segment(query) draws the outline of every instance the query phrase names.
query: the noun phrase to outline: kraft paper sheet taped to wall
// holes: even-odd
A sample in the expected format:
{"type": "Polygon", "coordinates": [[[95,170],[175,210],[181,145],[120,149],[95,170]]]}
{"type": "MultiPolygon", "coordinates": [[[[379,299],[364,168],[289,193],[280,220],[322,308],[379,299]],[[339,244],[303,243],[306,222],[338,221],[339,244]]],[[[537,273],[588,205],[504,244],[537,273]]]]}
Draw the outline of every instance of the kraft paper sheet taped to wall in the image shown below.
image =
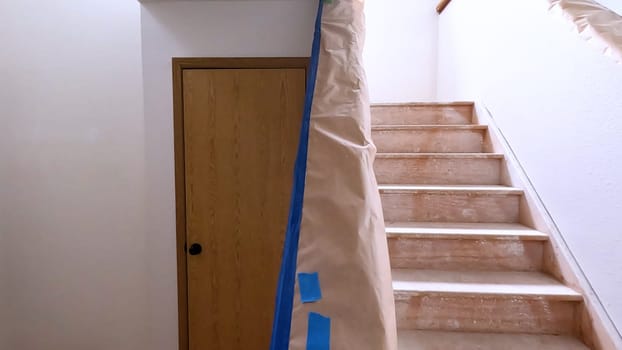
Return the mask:
{"type": "Polygon", "coordinates": [[[589,0],[548,0],[551,4],[551,8],[552,12],[570,21],[583,38],[594,45],[606,55],[611,57],[619,63],[622,63],[622,16],[595,1],[589,0]]]}
{"type": "Polygon", "coordinates": [[[306,350],[329,339],[331,350],[397,350],[396,324],[389,258],[381,203],[373,168],[376,149],[371,140],[371,123],[369,99],[365,74],[362,64],[362,54],[365,33],[364,14],[364,0],[320,0],[319,5],[307,89],[307,96],[294,177],[294,186],[277,295],[271,350],[306,350]],[[317,272],[321,283],[321,298],[313,302],[304,302],[302,296],[309,290],[301,290],[297,274],[317,272]]]}

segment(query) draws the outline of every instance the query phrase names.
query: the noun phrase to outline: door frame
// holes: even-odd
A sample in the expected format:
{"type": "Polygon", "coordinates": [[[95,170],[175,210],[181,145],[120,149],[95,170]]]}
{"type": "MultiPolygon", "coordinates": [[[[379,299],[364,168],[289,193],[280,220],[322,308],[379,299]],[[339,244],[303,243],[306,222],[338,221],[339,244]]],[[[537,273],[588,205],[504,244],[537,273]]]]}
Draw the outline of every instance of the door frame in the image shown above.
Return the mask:
{"type": "Polygon", "coordinates": [[[188,294],[187,285],[186,223],[185,162],[183,93],[183,71],[187,69],[272,69],[303,68],[307,79],[310,57],[284,57],[218,58],[185,58],[173,57],[172,61],[173,81],[173,100],[175,176],[176,224],[177,283],[178,299],[178,334],[180,350],[189,350],[188,294]]]}

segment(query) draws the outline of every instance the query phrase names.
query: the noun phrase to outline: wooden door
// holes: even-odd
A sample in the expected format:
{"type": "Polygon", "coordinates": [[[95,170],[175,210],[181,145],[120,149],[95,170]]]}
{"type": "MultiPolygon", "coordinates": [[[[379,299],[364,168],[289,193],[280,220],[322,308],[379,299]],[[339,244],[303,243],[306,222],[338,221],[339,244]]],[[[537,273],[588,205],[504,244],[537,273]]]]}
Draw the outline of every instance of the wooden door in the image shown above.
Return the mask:
{"type": "Polygon", "coordinates": [[[264,350],[269,348],[275,298],[291,192],[293,171],[304,101],[306,72],[304,68],[267,69],[185,69],[182,74],[183,118],[183,141],[185,189],[185,239],[188,249],[186,257],[188,344],[189,350],[264,350]]]}

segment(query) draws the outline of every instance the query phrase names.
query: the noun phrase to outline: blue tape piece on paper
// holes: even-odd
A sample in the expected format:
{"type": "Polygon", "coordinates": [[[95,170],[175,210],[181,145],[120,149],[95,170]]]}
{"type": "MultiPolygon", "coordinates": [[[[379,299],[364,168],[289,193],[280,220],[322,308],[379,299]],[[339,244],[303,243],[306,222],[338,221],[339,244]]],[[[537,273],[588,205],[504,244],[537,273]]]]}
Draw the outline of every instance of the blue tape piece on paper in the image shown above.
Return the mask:
{"type": "Polygon", "coordinates": [[[321,300],[322,296],[320,286],[319,275],[316,271],[315,273],[299,273],[298,278],[300,290],[301,299],[302,303],[312,303],[321,300]]]}
{"type": "Polygon", "coordinates": [[[311,312],[309,313],[308,324],[307,345],[306,350],[330,350],[330,333],[331,322],[330,318],[322,316],[321,314],[311,312]]]}

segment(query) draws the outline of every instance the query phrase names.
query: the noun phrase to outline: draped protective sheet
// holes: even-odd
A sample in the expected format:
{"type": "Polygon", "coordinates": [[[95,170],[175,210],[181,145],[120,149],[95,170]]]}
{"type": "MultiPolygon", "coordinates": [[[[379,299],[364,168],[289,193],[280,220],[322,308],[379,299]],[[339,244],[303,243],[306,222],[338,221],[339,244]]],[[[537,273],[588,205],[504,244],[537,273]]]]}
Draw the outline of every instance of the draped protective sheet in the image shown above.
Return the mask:
{"type": "Polygon", "coordinates": [[[552,12],[557,14],[570,21],[583,38],[594,45],[606,55],[611,57],[618,63],[622,63],[622,16],[595,1],[589,0],[549,0],[552,12]]]}
{"type": "Polygon", "coordinates": [[[307,92],[306,106],[295,173],[291,208],[278,289],[271,350],[328,350],[327,343],[332,350],[397,350],[396,325],[390,266],[381,204],[373,168],[376,149],[371,140],[371,127],[369,100],[362,60],[365,29],[364,18],[364,0],[320,0],[307,92]],[[312,284],[316,289],[305,290],[308,283],[300,283],[302,274],[315,274],[319,277],[319,283],[312,284]],[[317,295],[313,302],[302,303],[302,294],[317,295]]]}

